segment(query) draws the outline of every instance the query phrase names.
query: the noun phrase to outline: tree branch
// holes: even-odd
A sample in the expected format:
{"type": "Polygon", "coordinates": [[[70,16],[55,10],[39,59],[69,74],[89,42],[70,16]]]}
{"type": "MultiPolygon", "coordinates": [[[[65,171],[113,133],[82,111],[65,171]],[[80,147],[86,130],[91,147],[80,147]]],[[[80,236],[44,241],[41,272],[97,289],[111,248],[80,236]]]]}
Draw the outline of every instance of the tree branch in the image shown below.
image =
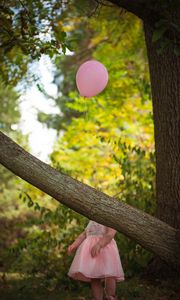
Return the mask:
{"type": "Polygon", "coordinates": [[[111,197],[66,175],[59,172],[43,162],[28,153],[0,131],[0,160],[1,164],[23,179],[51,196],[60,202],[87,217],[98,222],[115,229],[134,240],[148,250],[154,253],[177,270],[180,266],[180,253],[176,239],[176,230],[165,223],[141,211],[111,197]]]}
{"type": "Polygon", "coordinates": [[[144,20],[147,16],[147,7],[146,9],[145,2],[147,1],[141,0],[107,0],[110,2],[134,14],[140,18],[140,19],[144,20]]]}

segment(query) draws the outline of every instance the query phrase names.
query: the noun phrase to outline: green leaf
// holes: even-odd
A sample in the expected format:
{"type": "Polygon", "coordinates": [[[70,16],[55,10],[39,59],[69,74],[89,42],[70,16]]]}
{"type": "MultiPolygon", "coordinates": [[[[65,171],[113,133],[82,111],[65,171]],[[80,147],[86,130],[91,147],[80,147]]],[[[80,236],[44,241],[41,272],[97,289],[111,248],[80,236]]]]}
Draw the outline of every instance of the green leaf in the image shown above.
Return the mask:
{"type": "Polygon", "coordinates": [[[178,57],[180,54],[180,46],[175,46],[174,48],[174,52],[178,57]]]}
{"type": "Polygon", "coordinates": [[[67,48],[69,49],[67,50],[74,51],[74,49],[72,45],[72,43],[67,43],[66,41],[66,48],[67,48]]]}
{"type": "Polygon", "coordinates": [[[62,51],[65,56],[66,53],[66,45],[64,44],[62,44],[62,51]]]}
{"type": "Polygon", "coordinates": [[[32,207],[34,204],[32,200],[30,198],[28,202],[28,207],[32,207]]]}
{"type": "Polygon", "coordinates": [[[172,23],[174,22],[171,23],[174,28],[176,28],[176,30],[180,31],[180,22],[178,23],[172,23]]]}
{"type": "Polygon", "coordinates": [[[36,201],[34,208],[36,210],[40,210],[41,209],[38,203],[36,201]]]}
{"type": "Polygon", "coordinates": [[[65,33],[67,32],[61,31],[59,34],[60,40],[63,41],[64,41],[67,34],[65,33]]]}
{"type": "Polygon", "coordinates": [[[162,37],[165,32],[166,32],[167,28],[168,27],[164,26],[162,27],[161,27],[157,29],[153,32],[152,38],[152,42],[156,42],[157,41],[162,37]]]}

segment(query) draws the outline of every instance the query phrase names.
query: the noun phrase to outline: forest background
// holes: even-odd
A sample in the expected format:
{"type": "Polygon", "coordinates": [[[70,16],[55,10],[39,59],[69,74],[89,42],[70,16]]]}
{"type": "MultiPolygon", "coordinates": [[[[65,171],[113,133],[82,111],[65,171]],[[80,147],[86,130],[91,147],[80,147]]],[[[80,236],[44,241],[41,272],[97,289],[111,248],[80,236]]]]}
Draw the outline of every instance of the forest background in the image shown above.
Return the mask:
{"type": "MultiPolygon", "coordinates": [[[[19,1],[19,6],[15,7],[10,11],[4,12],[4,21],[11,22],[7,15],[16,14],[16,35],[21,34],[23,38],[18,45],[7,44],[6,48],[0,51],[1,64],[0,87],[0,129],[31,153],[27,137],[18,128],[21,119],[20,96],[35,83],[40,91],[46,97],[45,101],[51,100],[59,108],[60,114],[47,114],[37,110],[37,120],[49,128],[53,128],[57,132],[52,152],[49,156],[50,164],[58,170],[146,212],[154,216],[156,207],[155,202],[155,166],[153,121],[151,91],[147,56],[141,19],[123,10],[119,10],[114,6],[94,6],[85,1],[74,1],[67,7],[61,4],[53,9],[49,3],[42,5],[40,1],[35,1],[33,11],[29,10],[33,4],[19,1]],[[75,83],[75,75],[78,68],[83,62],[90,59],[96,59],[105,65],[109,74],[109,83],[103,93],[89,100],[79,96],[75,83]],[[57,87],[57,96],[49,96],[40,78],[34,76],[32,65],[43,56],[49,56],[53,65],[53,82],[57,87]],[[29,22],[26,7],[29,13],[39,13],[39,27],[41,31],[36,40],[30,38],[38,28],[29,22]],[[44,15],[49,17],[48,22],[44,22],[44,15]],[[56,43],[52,37],[56,36],[56,43]],[[57,44],[58,39],[62,42],[57,44]]],[[[0,171],[0,192],[1,256],[0,267],[3,299],[13,299],[15,293],[18,300],[29,294],[29,299],[35,299],[41,285],[39,299],[45,292],[55,300],[61,292],[66,298],[87,294],[88,286],[70,280],[66,275],[73,257],[67,257],[67,247],[82,230],[88,221],[85,217],[60,204],[49,196],[20,179],[1,166],[0,171]],[[33,284],[34,290],[30,290],[33,284]]],[[[141,282],[139,278],[153,255],[135,242],[118,232],[116,238],[127,282],[122,283],[119,293],[127,299],[160,299],[163,293],[176,296],[176,290],[169,289],[168,283],[164,283],[164,291],[141,282]]]]}

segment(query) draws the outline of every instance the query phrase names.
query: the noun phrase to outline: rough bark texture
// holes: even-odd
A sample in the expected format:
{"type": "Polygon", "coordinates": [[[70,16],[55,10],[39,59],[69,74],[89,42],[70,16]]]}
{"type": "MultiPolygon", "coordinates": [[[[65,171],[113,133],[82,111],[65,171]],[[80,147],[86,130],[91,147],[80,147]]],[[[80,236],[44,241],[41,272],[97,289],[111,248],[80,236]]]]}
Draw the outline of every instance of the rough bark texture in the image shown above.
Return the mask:
{"type": "Polygon", "coordinates": [[[148,54],[151,79],[153,106],[153,110],[155,134],[156,164],[156,179],[157,217],[168,224],[175,228],[180,229],[180,57],[174,54],[172,49],[168,49],[159,55],[157,54],[158,43],[152,43],[152,27],[148,24],[144,23],[146,42],[148,54]]]}
{"type": "Polygon", "coordinates": [[[24,150],[1,132],[0,133],[0,160],[1,164],[23,179],[50,195],[54,198],[67,206],[91,219],[108,226],[112,227],[128,236],[143,246],[143,247],[157,255],[167,263],[175,268],[180,267],[180,254],[178,250],[178,244],[176,238],[177,231],[165,223],[143,212],[113,198],[103,193],[68,176],[57,171],[48,165],[42,162],[24,150]]]}
{"type": "MultiPolygon", "coordinates": [[[[153,106],[153,110],[155,134],[156,164],[156,194],[157,208],[156,217],[177,229],[177,239],[180,231],[180,57],[174,54],[173,49],[167,48],[162,54],[158,55],[157,50],[160,44],[156,43],[152,43],[152,35],[153,29],[148,22],[144,22],[145,35],[149,62],[151,81],[153,106]]],[[[149,276],[153,275],[164,277],[174,276],[175,275],[169,267],[156,257],[154,258],[147,268],[146,273],[149,276]]]]}

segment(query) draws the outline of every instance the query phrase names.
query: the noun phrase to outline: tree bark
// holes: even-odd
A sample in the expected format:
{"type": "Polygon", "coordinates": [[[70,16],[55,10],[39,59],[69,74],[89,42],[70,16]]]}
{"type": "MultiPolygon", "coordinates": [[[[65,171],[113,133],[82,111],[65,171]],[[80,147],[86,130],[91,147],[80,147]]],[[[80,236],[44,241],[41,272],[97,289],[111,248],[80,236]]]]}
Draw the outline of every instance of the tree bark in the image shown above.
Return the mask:
{"type": "Polygon", "coordinates": [[[141,211],[111,197],[66,175],[59,172],[28,153],[0,131],[0,160],[1,164],[23,179],[51,196],[60,202],[89,218],[105,225],[116,229],[134,240],[148,250],[154,253],[176,270],[180,267],[180,254],[177,239],[177,233],[174,228],[159,220],[141,211]]]}
{"type": "MultiPolygon", "coordinates": [[[[153,29],[149,23],[144,22],[145,37],[146,41],[150,72],[152,92],[155,139],[156,161],[156,196],[157,206],[156,217],[177,229],[177,236],[180,232],[180,57],[174,54],[172,47],[164,50],[162,54],[158,54],[159,43],[152,43],[152,39],[153,29]]],[[[161,274],[161,277],[174,276],[174,274],[156,255],[147,268],[146,273],[149,276],[157,274],[161,274]]],[[[172,20],[176,21],[178,19],[173,15],[172,20]]],[[[174,31],[174,36],[176,40],[177,33],[174,31]]]]}
{"type": "Polygon", "coordinates": [[[152,43],[152,35],[153,29],[148,23],[144,23],[145,35],[148,55],[151,80],[153,108],[155,135],[156,163],[156,188],[157,210],[157,217],[171,226],[177,229],[180,229],[180,57],[174,54],[173,49],[169,48],[162,53],[158,55],[157,50],[159,46],[158,43],[152,43]]]}
{"type": "MultiPolygon", "coordinates": [[[[147,10],[146,5],[146,0],[134,0],[136,1],[128,0],[110,0],[108,1],[134,14],[143,20],[143,19],[147,18],[147,17],[149,13],[147,10]]],[[[99,0],[98,2],[100,2],[99,0]]]]}

